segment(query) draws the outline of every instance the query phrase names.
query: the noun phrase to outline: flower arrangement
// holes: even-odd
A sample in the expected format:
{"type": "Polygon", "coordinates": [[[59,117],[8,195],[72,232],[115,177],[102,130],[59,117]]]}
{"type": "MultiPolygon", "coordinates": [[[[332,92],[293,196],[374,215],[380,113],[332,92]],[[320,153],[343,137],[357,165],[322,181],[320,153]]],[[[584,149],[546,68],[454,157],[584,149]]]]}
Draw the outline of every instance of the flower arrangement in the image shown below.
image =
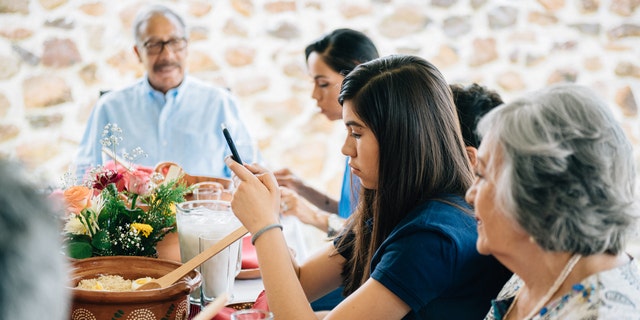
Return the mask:
{"type": "MultiPolygon", "coordinates": [[[[184,196],[190,189],[181,182],[180,177],[166,181],[162,175],[147,167],[127,164],[121,161],[110,161],[101,166],[95,167],[88,171],[81,185],[62,183],[70,186],[63,189],[62,196],[65,206],[65,220],[64,229],[66,250],[69,256],[78,259],[96,256],[126,255],[135,256],[157,256],[156,244],[168,234],[176,230],[175,204],[184,201],[184,196]]],[[[103,131],[102,146],[112,148],[115,155],[115,147],[121,139],[121,130],[116,124],[108,124],[103,131]]],[[[123,157],[129,162],[144,154],[137,147],[133,156],[125,153],[123,157]]],[[[75,180],[68,172],[64,180],[75,180]]]]}

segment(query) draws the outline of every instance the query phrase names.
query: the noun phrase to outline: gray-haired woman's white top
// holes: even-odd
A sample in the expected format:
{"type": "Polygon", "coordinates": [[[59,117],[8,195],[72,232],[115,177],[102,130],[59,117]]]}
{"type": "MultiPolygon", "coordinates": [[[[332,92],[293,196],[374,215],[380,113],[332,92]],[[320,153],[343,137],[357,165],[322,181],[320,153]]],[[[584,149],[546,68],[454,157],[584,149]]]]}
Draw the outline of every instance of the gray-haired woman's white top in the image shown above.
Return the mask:
{"type": "MultiPolygon", "coordinates": [[[[531,319],[535,320],[576,319],[583,319],[640,320],[640,267],[637,261],[633,260],[631,262],[622,266],[592,275],[573,285],[571,291],[545,305],[541,312],[531,319]]],[[[522,280],[515,274],[505,285],[498,295],[497,299],[492,302],[492,307],[484,320],[501,320],[513,301],[516,293],[523,284],[522,280]]]]}

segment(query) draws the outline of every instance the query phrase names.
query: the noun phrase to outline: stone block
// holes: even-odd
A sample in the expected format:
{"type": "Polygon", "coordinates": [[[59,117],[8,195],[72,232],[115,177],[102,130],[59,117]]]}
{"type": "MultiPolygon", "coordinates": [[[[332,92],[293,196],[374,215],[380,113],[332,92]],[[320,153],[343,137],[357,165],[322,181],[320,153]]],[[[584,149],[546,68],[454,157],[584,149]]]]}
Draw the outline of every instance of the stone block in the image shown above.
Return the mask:
{"type": "Polygon", "coordinates": [[[131,52],[128,50],[121,50],[115,54],[107,59],[107,64],[119,71],[120,74],[134,74],[139,75],[144,73],[144,67],[139,63],[138,59],[133,52],[131,52]]]}
{"type": "Polygon", "coordinates": [[[472,52],[474,53],[470,58],[469,65],[473,67],[483,65],[490,62],[494,61],[498,59],[498,55],[496,45],[496,40],[493,38],[485,38],[483,39],[475,39],[473,42],[473,47],[472,52]]]}
{"type": "Polygon", "coordinates": [[[4,28],[0,29],[0,36],[4,37],[12,41],[24,40],[32,36],[33,32],[32,30],[24,28],[18,28],[4,28]]]}
{"type": "Polygon", "coordinates": [[[446,18],[443,22],[443,32],[449,37],[453,38],[467,34],[471,31],[470,16],[455,16],[446,18]]]}
{"type": "Polygon", "coordinates": [[[624,86],[616,91],[615,98],[615,102],[620,108],[624,116],[629,117],[636,117],[638,114],[638,107],[632,90],[630,86],[624,86]]]}
{"type": "Polygon", "coordinates": [[[628,61],[620,61],[616,66],[615,70],[615,74],[622,77],[631,77],[640,78],[640,66],[639,66],[628,61]]]}
{"type": "Polygon", "coordinates": [[[264,4],[264,8],[268,13],[275,14],[285,12],[292,12],[296,11],[297,7],[295,1],[287,0],[278,0],[274,1],[266,1],[264,4]]]}
{"type": "Polygon", "coordinates": [[[514,91],[520,91],[525,89],[526,87],[521,75],[517,72],[513,71],[510,71],[499,74],[497,80],[498,85],[504,90],[513,92],[514,91]]]}
{"type": "Polygon", "coordinates": [[[23,61],[32,66],[37,66],[40,62],[40,58],[34,54],[27,50],[17,44],[13,43],[12,46],[13,51],[17,53],[23,61]]]}
{"type": "Polygon", "coordinates": [[[486,4],[487,0],[471,0],[470,3],[471,7],[475,10],[479,9],[480,8],[486,4]]]}
{"type": "Polygon", "coordinates": [[[636,24],[623,24],[613,28],[606,33],[612,39],[620,39],[630,37],[640,37],[640,25],[636,24]]]}
{"type": "Polygon", "coordinates": [[[569,26],[576,29],[582,33],[585,34],[595,36],[599,34],[601,28],[600,24],[594,23],[579,23],[577,24],[570,24],[569,26]]]}
{"type": "Polygon", "coordinates": [[[17,158],[21,161],[28,167],[36,168],[37,167],[56,157],[59,153],[59,144],[52,141],[45,141],[39,140],[35,141],[28,141],[17,146],[16,151],[17,158]]]}
{"type": "Polygon", "coordinates": [[[548,26],[556,24],[558,22],[558,18],[552,13],[548,12],[537,12],[533,11],[535,12],[529,12],[527,20],[530,23],[544,26],[548,26]]]}
{"type": "Polygon", "coordinates": [[[543,6],[543,7],[549,11],[557,11],[563,9],[565,6],[565,0],[537,0],[537,2],[543,6]]]}
{"type": "Polygon", "coordinates": [[[195,73],[197,72],[212,71],[216,71],[220,69],[219,65],[205,52],[197,50],[191,50],[187,58],[188,70],[195,73]]]}
{"type": "Polygon", "coordinates": [[[102,16],[104,15],[106,11],[105,4],[102,2],[93,2],[89,3],[85,3],[80,5],[79,8],[81,11],[88,15],[97,17],[102,16]]]}
{"type": "Polygon", "coordinates": [[[188,4],[188,13],[193,16],[196,17],[202,17],[206,15],[211,11],[212,7],[211,3],[207,1],[194,0],[190,0],[188,4]]]}
{"type": "Polygon", "coordinates": [[[83,67],[79,70],[78,75],[83,81],[85,84],[90,85],[96,83],[97,79],[96,76],[97,66],[94,62],[83,67]]]}
{"type": "Polygon", "coordinates": [[[225,59],[231,66],[236,67],[240,67],[245,66],[250,64],[254,61],[255,57],[256,51],[253,47],[245,46],[235,46],[228,48],[225,52],[225,59]]]}
{"type": "Polygon", "coordinates": [[[25,117],[30,126],[35,129],[51,128],[52,127],[58,126],[63,122],[64,118],[63,114],[57,113],[52,114],[30,114],[25,117]]]}
{"type": "Polygon", "coordinates": [[[240,21],[240,20],[233,17],[232,17],[228,19],[224,25],[222,30],[225,35],[230,36],[235,36],[245,38],[248,36],[248,30],[247,26],[240,21]]]}
{"type": "Polygon", "coordinates": [[[615,13],[621,16],[628,17],[632,16],[637,8],[640,4],[640,1],[636,0],[612,0],[610,4],[610,11],[615,13]]]}
{"type": "Polygon", "coordinates": [[[70,39],[66,39],[52,38],[44,42],[42,61],[45,66],[52,67],[67,67],[77,63],[82,60],[79,52],[74,41],[70,39]]]}
{"type": "Polygon", "coordinates": [[[194,26],[189,29],[189,41],[191,42],[207,40],[209,37],[209,28],[205,26],[194,26]]]}
{"type": "Polygon", "coordinates": [[[43,74],[26,78],[23,83],[23,98],[25,107],[30,108],[46,107],[70,101],[72,100],[71,89],[66,80],[59,76],[48,74],[43,74]]]}
{"type": "Polygon", "coordinates": [[[553,71],[549,76],[547,80],[548,85],[559,83],[575,83],[578,77],[579,71],[574,69],[566,68],[561,68],[553,71]]]}
{"type": "Polygon", "coordinates": [[[75,22],[73,18],[71,17],[66,16],[64,17],[50,18],[46,20],[45,19],[44,25],[48,27],[52,27],[62,29],[69,30],[74,28],[75,26],[75,22]]]}
{"type": "Polygon", "coordinates": [[[454,47],[447,45],[442,45],[439,49],[437,55],[431,59],[432,63],[439,68],[443,68],[452,67],[456,65],[459,61],[459,56],[457,51],[454,47]]]}
{"type": "Polygon", "coordinates": [[[10,107],[10,102],[6,96],[2,93],[0,93],[0,118],[4,118],[6,115],[10,107]]]}
{"type": "Polygon", "coordinates": [[[517,7],[507,6],[501,6],[493,9],[488,12],[488,17],[489,27],[494,30],[499,29],[507,28],[515,25],[517,21],[518,11],[517,7]]]}
{"type": "Polygon", "coordinates": [[[306,71],[306,68],[302,63],[298,62],[291,61],[286,63],[285,64],[282,69],[283,73],[288,77],[304,80],[309,78],[309,77],[306,71]]]}
{"type": "Polygon", "coordinates": [[[234,85],[232,91],[238,96],[242,97],[249,96],[253,94],[267,90],[269,87],[271,82],[269,77],[260,75],[255,75],[248,79],[239,79],[234,85]]]}
{"type": "Polygon", "coordinates": [[[254,4],[252,0],[231,0],[231,4],[233,9],[242,15],[246,17],[250,17],[253,14],[254,10],[254,4]]]}
{"type": "Polygon", "coordinates": [[[271,36],[282,39],[294,39],[299,37],[301,32],[297,24],[292,22],[286,21],[280,21],[273,27],[268,29],[268,32],[271,36]]]}
{"type": "Polygon", "coordinates": [[[0,143],[3,143],[14,139],[18,137],[21,132],[21,131],[16,125],[10,124],[0,124],[0,143]]]}
{"type": "Polygon", "coordinates": [[[341,15],[347,19],[352,19],[361,16],[365,16],[371,14],[373,9],[370,4],[358,3],[343,3],[339,9],[341,15]]]}
{"type": "Polygon", "coordinates": [[[378,25],[379,33],[388,38],[394,39],[409,35],[423,30],[431,21],[430,19],[419,10],[416,10],[415,6],[405,6],[397,7],[393,13],[384,17],[378,25]]]}
{"type": "Polygon", "coordinates": [[[25,15],[30,13],[29,8],[29,1],[21,0],[0,0],[0,14],[5,13],[14,13],[25,14],[25,15]]]}
{"type": "Polygon", "coordinates": [[[602,70],[603,66],[603,61],[602,63],[601,57],[595,56],[593,57],[588,57],[584,59],[584,63],[583,64],[585,69],[591,71],[597,71],[602,70]]]}
{"type": "Polygon", "coordinates": [[[56,8],[68,2],[66,1],[68,0],[39,0],[41,6],[46,9],[49,10],[56,8]]]}
{"type": "Polygon", "coordinates": [[[19,72],[20,68],[20,59],[14,55],[8,55],[0,54],[0,80],[7,80],[11,78],[19,72]]]}
{"type": "Polygon", "coordinates": [[[457,0],[431,0],[431,5],[438,7],[448,8],[454,5],[459,1],[457,0]]]}
{"type": "Polygon", "coordinates": [[[584,13],[590,13],[597,12],[599,8],[599,0],[579,0],[578,2],[578,6],[581,12],[584,13]]]}

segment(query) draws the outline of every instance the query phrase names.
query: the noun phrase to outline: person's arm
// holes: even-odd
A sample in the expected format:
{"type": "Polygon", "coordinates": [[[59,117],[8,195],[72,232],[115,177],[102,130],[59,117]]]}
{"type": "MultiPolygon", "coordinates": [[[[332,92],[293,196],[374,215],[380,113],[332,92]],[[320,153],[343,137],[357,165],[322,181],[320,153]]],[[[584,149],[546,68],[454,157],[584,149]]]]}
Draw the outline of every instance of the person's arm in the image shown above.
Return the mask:
{"type": "Polygon", "coordinates": [[[338,202],[324,193],[312,187],[307,185],[298,177],[291,172],[287,167],[273,172],[280,186],[286,187],[296,192],[312,204],[322,210],[328,212],[333,213],[338,212],[338,202]]]}
{"type": "MultiPolygon", "coordinates": [[[[292,262],[282,231],[278,228],[271,228],[254,239],[263,281],[270,307],[277,319],[283,320],[292,319],[317,319],[305,295],[305,289],[312,298],[325,291],[330,285],[320,285],[312,278],[320,276],[335,280],[342,263],[339,257],[333,256],[322,259],[322,255],[314,256],[309,263],[297,268],[292,262]],[[321,276],[326,272],[330,276],[321,276]]],[[[253,235],[266,226],[276,223],[279,209],[279,189],[274,176],[255,166],[248,165],[242,166],[227,157],[226,163],[236,175],[240,182],[237,187],[232,202],[233,211],[253,235]]],[[[400,319],[409,312],[409,306],[378,282],[370,279],[335,309],[326,315],[325,319],[400,319]]]]}
{"type": "Polygon", "coordinates": [[[281,229],[273,228],[265,231],[264,227],[278,223],[279,199],[279,190],[275,177],[271,174],[266,173],[256,166],[248,165],[243,166],[227,157],[225,161],[227,165],[236,175],[238,182],[231,204],[235,214],[252,235],[266,292],[270,310],[272,310],[278,319],[316,319],[297,276],[297,271],[293,263],[281,229]],[[254,238],[258,232],[261,232],[258,238],[254,238]]]}
{"type": "Polygon", "coordinates": [[[281,187],[281,213],[285,215],[294,215],[302,222],[306,224],[312,225],[321,230],[329,233],[330,236],[337,234],[344,224],[345,220],[335,214],[320,209],[309,204],[305,199],[301,197],[293,190],[286,187],[281,187]]]}

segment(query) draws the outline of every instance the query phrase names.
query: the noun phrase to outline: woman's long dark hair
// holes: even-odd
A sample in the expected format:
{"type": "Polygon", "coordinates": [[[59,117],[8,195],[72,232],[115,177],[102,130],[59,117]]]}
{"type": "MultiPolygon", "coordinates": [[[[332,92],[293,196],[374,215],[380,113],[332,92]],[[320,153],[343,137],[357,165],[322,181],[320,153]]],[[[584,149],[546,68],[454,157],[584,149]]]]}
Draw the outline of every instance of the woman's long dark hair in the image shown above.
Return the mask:
{"type": "Polygon", "coordinates": [[[343,245],[351,246],[353,254],[342,269],[346,295],[352,293],[368,279],[370,274],[370,262],[374,253],[397,225],[417,206],[428,199],[436,199],[443,194],[463,195],[471,183],[473,178],[460,130],[458,119],[448,84],[437,68],[422,58],[402,55],[381,58],[358,66],[344,79],[339,99],[341,104],[345,101],[350,101],[356,115],[371,129],[379,144],[378,186],[376,190],[362,188],[359,202],[347,229],[355,234],[355,238],[343,237],[343,245]],[[373,220],[373,228],[367,226],[367,222],[373,220]]]}
{"type": "Polygon", "coordinates": [[[345,28],[341,29],[337,29],[308,45],[305,49],[305,57],[308,61],[309,55],[313,52],[318,53],[324,62],[333,70],[344,75],[354,69],[358,64],[378,58],[379,56],[377,49],[371,39],[361,32],[350,29],[345,28]]]}

